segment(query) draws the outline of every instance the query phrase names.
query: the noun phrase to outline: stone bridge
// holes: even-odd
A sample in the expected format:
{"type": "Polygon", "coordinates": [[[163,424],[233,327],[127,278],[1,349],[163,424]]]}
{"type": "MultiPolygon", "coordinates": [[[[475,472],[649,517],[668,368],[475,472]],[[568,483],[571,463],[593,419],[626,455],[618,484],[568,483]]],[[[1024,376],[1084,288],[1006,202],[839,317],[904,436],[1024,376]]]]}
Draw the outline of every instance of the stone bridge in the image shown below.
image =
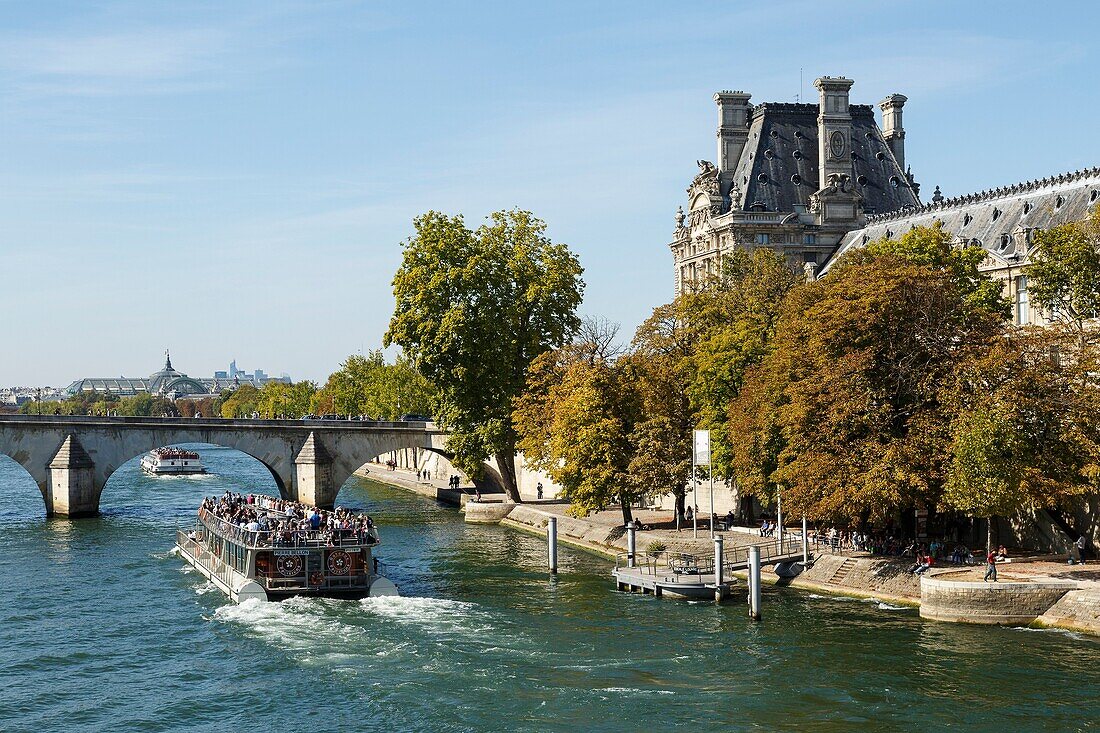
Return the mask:
{"type": "Polygon", "coordinates": [[[10,456],[30,473],[42,492],[48,515],[77,517],[98,514],[101,491],[109,478],[122,465],[156,447],[186,443],[206,443],[237,449],[260,461],[272,474],[283,497],[323,507],[331,507],[341,486],[360,467],[387,452],[408,448],[419,448],[452,457],[445,449],[446,435],[432,423],[322,420],[260,420],[240,419],[0,415],[0,453],[10,456]]]}

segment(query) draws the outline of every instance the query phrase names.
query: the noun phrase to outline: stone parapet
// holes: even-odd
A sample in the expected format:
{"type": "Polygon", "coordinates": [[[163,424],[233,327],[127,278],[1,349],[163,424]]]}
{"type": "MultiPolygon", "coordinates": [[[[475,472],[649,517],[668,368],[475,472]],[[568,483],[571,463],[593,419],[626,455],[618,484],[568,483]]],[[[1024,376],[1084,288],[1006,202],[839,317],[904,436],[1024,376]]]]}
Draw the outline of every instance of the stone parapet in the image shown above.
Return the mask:
{"type": "Polygon", "coordinates": [[[1078,587],[1074,581],[1042,580],[1019,582],[999,582],[961,581],[949,579],[952,573],[948,572],[921,578],[921,617],[934,620],[980,624],[1025,625],[1033,623],[1068,593],[1078,587]]]}

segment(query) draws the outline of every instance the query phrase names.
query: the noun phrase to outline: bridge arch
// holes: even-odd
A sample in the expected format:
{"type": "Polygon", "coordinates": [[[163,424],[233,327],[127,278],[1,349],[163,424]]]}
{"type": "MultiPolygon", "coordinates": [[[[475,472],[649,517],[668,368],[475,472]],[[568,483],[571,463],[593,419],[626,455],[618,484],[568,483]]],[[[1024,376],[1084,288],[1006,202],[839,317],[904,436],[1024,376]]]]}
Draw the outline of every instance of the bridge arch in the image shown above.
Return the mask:
{"type": "MultiPolygon", "coordinates": [[[[34,500],[33,489],[37,488],[39,492],[39,498],[44,502],[46,498],[41,484],[26,467],[6,453],[0,452],[0,479],[7,485],[13,485],[13,488],[0,493],[0,501],[6,509],[21,512],[25,511],[34,500]],[[14,489],[14,493],[9,492],[14,489]]],[[[36,516],[45,517],[45,512],[39,513],[43,504],[37,504],[36,516]]],[[[0,510],[1,515],[6,510],[0,510]]]]}
{"type": "Polygon", "coordinates": [[[305,420],[239,420],[180,418],[120,418],[0,415],[0,450],[22,465],[38,483],[50,515],[77,516],[97,513],[103,488],[113,473],[130,460],[160,446],[187,443],[211,444],[239,450],[260,462],[270,472],[283,496],[322,506],[331,506],[340,488],[355,471],[379,455],[404,448],[418,448],[445,453],[446,436],[429,423],[344,422],[305,420]]]}

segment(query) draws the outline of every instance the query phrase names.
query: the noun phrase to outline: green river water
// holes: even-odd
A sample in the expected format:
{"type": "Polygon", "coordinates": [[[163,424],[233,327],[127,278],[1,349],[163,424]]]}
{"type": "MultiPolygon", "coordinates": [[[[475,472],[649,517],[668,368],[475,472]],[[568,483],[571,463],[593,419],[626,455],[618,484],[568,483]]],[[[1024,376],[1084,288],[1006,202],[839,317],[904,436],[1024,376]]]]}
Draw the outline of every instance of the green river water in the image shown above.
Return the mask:
{"type": "Polygon", "coordinates": [[[259,463],[233,450],[202,448],[212,475],[200,478],[149,479],[132,462],[115,473],[105,490],[99,519],[46,521],[40,496],[26,472],[6,458],[0,459],[0,574],[0,731],[638,731],[642,730],[815,731],[1074,731],[1100,728],[1100,644],[1092,638],[1062,632],[974,627],[923,622],[909,609],[780,589],[765,589],[762,624],[748,622],[743,604],[694,603],[617,593],[610,578],[608,561],[563,547],[557,579],[545,573],[545,540],[504,528],[465,525],[457,511],[375,482],[354,480],[342,489],[337,503],[369,510],[379,522],[383,545],[378,552],[404,597],[345,601],[309,600],[235,605],[170,552],[176,526],[188,524],[201,497],[229,489],[274,492],[274,484],[259,463]]]}

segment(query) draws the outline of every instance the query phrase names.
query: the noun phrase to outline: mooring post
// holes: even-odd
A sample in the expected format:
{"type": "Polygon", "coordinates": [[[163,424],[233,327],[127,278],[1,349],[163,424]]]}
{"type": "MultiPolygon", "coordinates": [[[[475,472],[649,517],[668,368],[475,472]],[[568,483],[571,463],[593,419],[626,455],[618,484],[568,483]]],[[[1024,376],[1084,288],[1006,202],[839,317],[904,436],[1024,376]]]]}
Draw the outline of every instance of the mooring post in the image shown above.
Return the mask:
{"type": "Polygon", "coordinates": [[[633,523],[627,523],[626,526],[627,533],[628,567],[632,568],[636,566],[636,530],[633,523]]]}
{"type": "Polygon", "coordinates": [[[809,563],[809,547],[807,523],[807,519],[803,516],[802,521],[802,542],[803,568],[808,567],[809,563]]]}
{"type": "Polygon", "coordinates": [[[557,517],[550,517],[548,523],[548,557],[549,571],[552,575],[557,573],[557,517]]]}
{"type": "Polygon", "coordinates": [[[714,565],[715,571],[714,575],[715,579],[715,598],[716,602],[721,602],[725,595],[724,566],[723,536],[719,535],[715,535],[714,540],[714,565]]]}
{"type": "Polygon", "coordinates": [[[748,595],[749,603],[749,617],[753,620],[760,620],[761,616],[760,609],[761,601],[760,550],[758,546],[754,545],[749,547],[749,591],[748,595]]]}

